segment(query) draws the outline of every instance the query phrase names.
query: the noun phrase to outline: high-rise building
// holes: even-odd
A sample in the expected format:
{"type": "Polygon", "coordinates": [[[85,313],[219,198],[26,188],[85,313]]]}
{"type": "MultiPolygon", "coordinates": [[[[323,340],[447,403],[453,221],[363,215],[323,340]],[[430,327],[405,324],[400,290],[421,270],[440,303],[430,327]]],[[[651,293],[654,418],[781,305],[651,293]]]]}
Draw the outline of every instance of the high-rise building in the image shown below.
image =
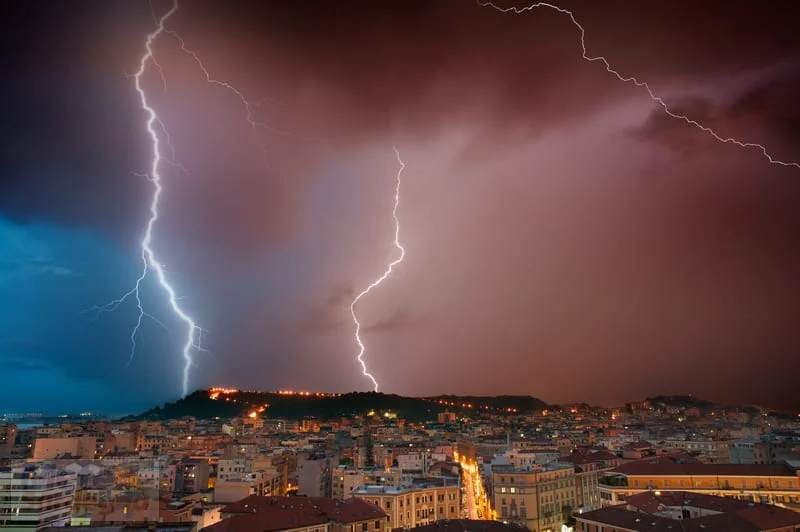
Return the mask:
{"type": "Polygon", "coordinates": [[[0,468],[0,530],[11,532],[31,532],[50,526],[62,526],[68,524],[71,516],[77,482],[77,476],[73,473],[29,465],[22,467],[8,467],[0,468]]]}

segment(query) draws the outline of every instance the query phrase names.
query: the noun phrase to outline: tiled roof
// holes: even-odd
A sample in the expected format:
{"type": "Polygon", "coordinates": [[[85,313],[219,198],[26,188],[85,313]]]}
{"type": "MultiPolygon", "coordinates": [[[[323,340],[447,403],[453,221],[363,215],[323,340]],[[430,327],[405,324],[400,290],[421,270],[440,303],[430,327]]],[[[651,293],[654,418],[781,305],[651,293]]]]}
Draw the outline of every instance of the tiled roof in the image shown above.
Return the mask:
{"type": "Polygon", "coordinates": [[[800,513],[774,506],[691,492],[672,492],[656,496],[654,493],[643,493],[631,496],[627,500],[626,505],[607,507],[577,516],[579,521],[584,520],[627,530],[642,532],[757,532],[800,527],[800,513]],[[692,507],[717,512],[711,515],[680,520],[651,514],[667,511],[676,508],[692,507]]]}
{"type": "Polygon", "coordinates": [[[362,499],[352,498],[344,500],[320,497],[302,497],[298,496],[278,497],[261,496],[251,495],[235,503],[222,507],[222,513],[231,514],[270,514],[291,513],[298,512],[313,516],[320,515],[326,519],[342,523],[349,523],[386,518],[385,512],[377,506],[362,499]]]}
{"type": "Polygon", "coordinates": [[[204,532],[274,532],[324,524],[328,522],[328,518],[321,514],[313,515],[304,510],[293,509],[295,510],[279,510],[272,512],[261,512],[253,514],[244,514],[231,516],[203,529],[204,532]]]}
{"type": "MultiPolygon", "coordinates": [[[[414,532],[519,532],[527,529],[513,525],[509,525],[498,521],[461,519],[462,520],[441,520],[431,524],[413,528],[414,532]]],[[[394,530],[398,532],[405,529],[399,528],[394,530]]]]}
{"type": "Polygon", "coordinates": [[[783,464],[710,464],[697,462],[693,463],[685,462],[674,457],[663,457],[626,463],[617,467],[612,471],[627,475],[673,475],[696,476],[752,476],[797,477],[796,473],[783,464]]]}

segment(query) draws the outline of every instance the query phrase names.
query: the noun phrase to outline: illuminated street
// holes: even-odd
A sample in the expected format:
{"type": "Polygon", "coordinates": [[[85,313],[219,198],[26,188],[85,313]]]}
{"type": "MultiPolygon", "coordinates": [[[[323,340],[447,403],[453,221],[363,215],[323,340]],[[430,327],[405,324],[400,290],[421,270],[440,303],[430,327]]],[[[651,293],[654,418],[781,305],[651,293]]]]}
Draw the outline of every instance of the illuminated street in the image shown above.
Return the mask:
{"type": "Polygon", "coordinates": [[[491,514],[480,473],[479,469],[476,462],[465,458],[459,460],[460,456],[456,455],[455,458],[461,466],[462,474],[462,484],[465,496],[464,507],[467,519],[492,519],[491,514]]]}

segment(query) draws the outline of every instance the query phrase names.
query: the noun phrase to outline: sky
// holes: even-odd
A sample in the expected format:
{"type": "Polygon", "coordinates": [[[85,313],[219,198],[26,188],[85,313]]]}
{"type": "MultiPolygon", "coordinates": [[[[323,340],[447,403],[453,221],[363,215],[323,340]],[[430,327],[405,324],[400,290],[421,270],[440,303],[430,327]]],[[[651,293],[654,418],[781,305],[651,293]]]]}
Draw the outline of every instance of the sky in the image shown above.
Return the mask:
{"type": "MultiPolygon", "coordinates": [[[[359,367],[349,302],[397,257],[392,214],[398,150],[404,163],[398,214],[405,257],[388,279],[359,302],[367,367],[388,394],[531,394],[550,402],[582,401],[612,405],[659,394],[686,394],[735,403],[800,409],[795,372],[800,336],[800,168],[771,164],[758,149],[737,147],[666,115],[642,88],[621,82],[598,63],[581,59],[580,34],[567,16],[544,6],[520,14],[502,13],[469,0],[365,2],[220,2],[185,1],[167,23],[202,60],[213,78],[234,85],[252,105],[252,118],[265,126],[254,132],[238,95],[206,78],[172,33],[159,35],[141,84],[169,135],[177,164],[161,164],[163,193],[152,245],[185,311],[202,327],[205,351],[193,353],[189,388],[296,389],[346,392],[373,388],[359,367]]],[[[131,290],[141,270],[140,247],[153,188],[147,176],[153,152],[133,80],[148,36],[171,2],[36,1],[21,3],[13,25],[2,33],[0,236],[0,412],[88,410],[137,412],[181,395],[183,324],[172,313],[154,276],[140,288],[146,316],[131,359],[131,331],[138,317],[134,299],[109,314],[91,311],[131,290]]],[[[559,1],[583,25],[589,55],[602,55],[620,72],[645,81],[673,109],[727,137],[764,145],[777,160],[800,161],[800,49],[789,0],[762,6],[725,2],[559,1]]]]}

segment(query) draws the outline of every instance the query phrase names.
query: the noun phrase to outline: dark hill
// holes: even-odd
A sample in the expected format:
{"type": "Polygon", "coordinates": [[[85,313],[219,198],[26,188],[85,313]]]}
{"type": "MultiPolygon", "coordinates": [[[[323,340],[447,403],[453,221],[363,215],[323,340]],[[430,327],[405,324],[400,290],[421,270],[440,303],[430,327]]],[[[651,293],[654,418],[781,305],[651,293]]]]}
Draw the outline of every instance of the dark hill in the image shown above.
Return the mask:
{"type": "Polygon", "coordinates": [[[324,420],[345,416],[367,415],[371,412],[378,416],[390,412],[410,421],[435,421],[437,413],[447,410],[460,414],[472,416],[489,413],[515,413],[522,414],[546,408],[546,403],[532,396],[506,396],[492,397],[456,396],[452,395],[422,398],[370,392],[356,392],[344,394],[292,394],[268,392],[238,391],[214,395],[211,390],[197,390],[183,399],[150,409],[139,417],[147,419],[171,419],[189,416],[201,419],[207,419],[216,417],[227,418],[242,416],[263,407],[262,417],[300,419],[309,416],[324,420]]]}

